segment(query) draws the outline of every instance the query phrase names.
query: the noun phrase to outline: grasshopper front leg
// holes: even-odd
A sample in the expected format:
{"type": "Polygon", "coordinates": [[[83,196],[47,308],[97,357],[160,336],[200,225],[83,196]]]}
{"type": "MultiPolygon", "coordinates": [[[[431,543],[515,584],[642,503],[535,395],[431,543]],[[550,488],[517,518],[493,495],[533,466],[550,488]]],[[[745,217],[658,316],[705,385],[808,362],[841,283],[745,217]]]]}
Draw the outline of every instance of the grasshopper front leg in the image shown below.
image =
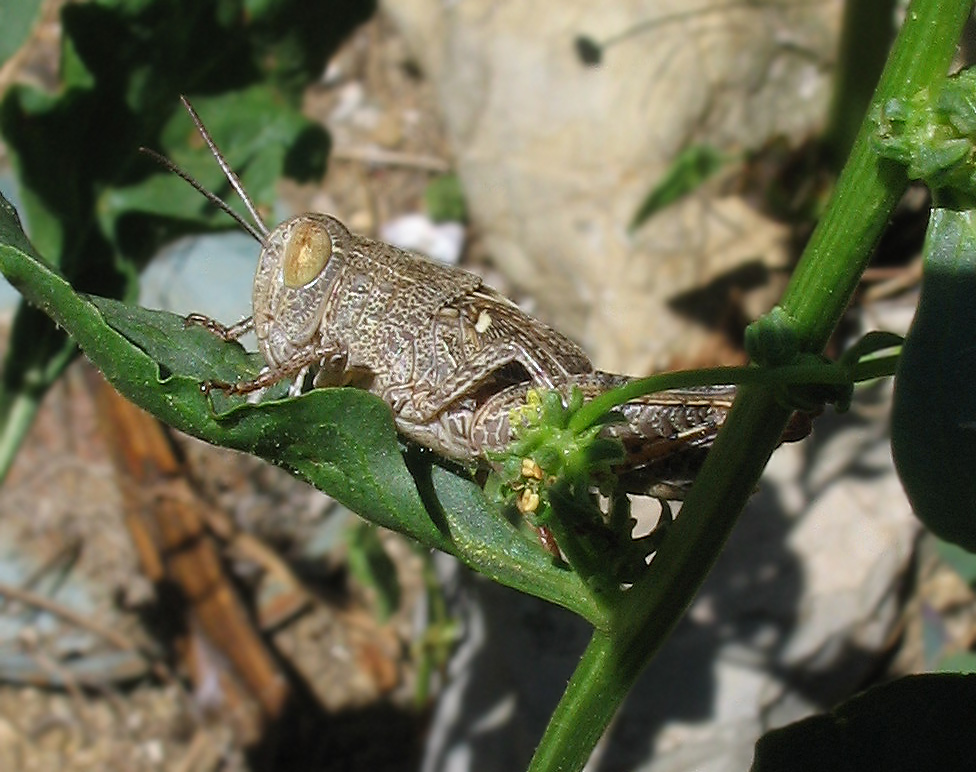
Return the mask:
{"type": "MultiPolygon", "coordinates": [[[[329,342],[321,341],[316,345],[300,349],[287,360],[265,368],[255,379],[233,383],[212,380],[203,383],[200,388],[206,393],[218,389],[230,395],[240,395],[247,394],[269,387],[282,380],[301,377],[313,366],[319,368],[320,373],[325,372],[330,374],[324,381],[342,383],[341,374],[345,372],[348,354],[343,346],[329,342]]],[[[300,385],[296,380],[296,387],[300,385]]]]}
{"type": "Polygon", "coordinates": [[[254,328],[254,321],[253,316],[249,316],[230,326],[226,326],[214,319],[205,315],[197,313],[193,313],[184,317],[184,327],[197,326],[202,326],[218,337],[226,341],[235,341],[254,328]]]}

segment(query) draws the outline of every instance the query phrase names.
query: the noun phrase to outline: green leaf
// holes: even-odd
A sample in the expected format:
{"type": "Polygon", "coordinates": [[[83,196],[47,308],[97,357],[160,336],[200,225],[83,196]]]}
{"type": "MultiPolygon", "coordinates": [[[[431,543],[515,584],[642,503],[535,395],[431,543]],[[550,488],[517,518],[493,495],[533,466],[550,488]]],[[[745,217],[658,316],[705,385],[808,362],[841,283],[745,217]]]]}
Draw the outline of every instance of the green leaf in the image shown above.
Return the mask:
{"type": "MultiPolygon", "coordinates": [[[[251,88],[209,97],[193,98],[194,107],[241,180],[250,197],[256,202],[270,202],[275,199],[277,183],[283,173],[301,183],[317,179],[324,173],[329,140],[323,128],[311,122],[263,84],[251,88]]],[[[238,228],[237,224],[184,181],[168,170],[151,165],[154,172],[135,184],[108,188],[99,198],[97,211],[102,230],[113,237],[124,251],[143,253],[147,242],[156,248],[158,241],[151,236],[165,218],[174,221],[168,237],[184,232],[238,228]]],[[[162,129],[156,149],[210,190],[222,198],[246,220],[250,218],[208,148],[203,145],[189,116],[182,110],[177,110],[162,129]]]]}
{"type": "Polygon", "coordinates": [[[472,567],[505,584],[562,605],[601,625],[605,616],[576,575],[556,566],[541,546],[506,519],[499,506],[488,503],[479,487],[462,474],[439,467],[433,453],[409,452],[409,469],[400,448],[389,406],[374,395],[355,389],[315,389],[297,398],[271,399],[253,405],[240,398],[211,401],[200,389],[200,380],[252,378],[263,364],[235,343],[226,343],[197,327],[185,327],[180,316],[77,294],[53,268],[38,257],[21,232],[12,208],[0,197],[0,270],[26,298],[65,329],[119,392],[166,423],[208,442],[248,452],[281,466],[330,495],[371,522],[403,533],[427,545],[456,555],[472,567]]]}
{"type": "Polygon", "coordinates": [[[7,62],[21,47],[27,40],[40,15],[42,0],[20,0],[16,2],[11,2],[0,5],[0,66],[7,62]]]}
{"type": "Polygon", "coordinates": [[[674,159],[665,174],[646,195],[629,225],[631,231],[635,230],[649,220],[653,215],[684,197],[698,188],[725,165],[729,159],[718,150],[708,145],[695,145],[684,150],[674,159]]]}
{"type": "Polygon", "coordinates": [[[124,335],[128,340],[148,354],[160,367],[164,374],[179,373],[201,381],[212,379],[230,382],[254,378],[264,364],[259,354],[246,352],[237,342],[227,343],[199,325],[186,325],[182,317],[168,312],[145,309],[112,299],[90,296],[88,300],[96,306],[109,326],[124,335]]]}
{"type": "Polygon", "coordinates": [[[896,376],[892,418],[892,449],[896,468],[916,515],[936,536],[976,553],[976,391],[972,386],[976,378],[976,212],[935,209],[932,213],[923,253],[922,289],[916,315],[904,342],[896,376]]]}
{"type": "Polygon", "coordinates": [[[428,214],[434,222],[467,222],[467,207],[459,177],[453,173],[440,176],[430,181],[425,189],[425,202],[428,214]]]}
{"type": "Polygon", "coordinates": [[[428,505],[436,508],[446,523],[461,556],[474,556],[478,561],[468,563],[493,580],[563,606],[585,617],[597,627],[605,628],[608,623],[606,616],[578,575],[556,564],[552,556],[541,548],[540,544],[508,521],[497,506],[489,503],[478,486],[435,465],[431,468],[430,489],[421,483],[422,492],[432,489],[435,499],[428,498],[428,505]]]}
{"type": "Polygon", "coordinates": [[[376,527],[358,520],[353,526],[348,543],[348,564],[353,575],[361,585],[372,590],[375,595],[375,603],[379,620],[384,623],[399,607],[401,594],[395,566],[384,548],[376,527]]]}
{"type": "Polygon", "coordinates": [[[936,550],[940,559],[950,567],[971,587],[976,587],[976,555],[969,551],[957,545],[941,540],[936,540],[936,550]]]}
{"type": "Polygon", "coordinates": [[[946,657],[940,661],[937,668],[938,672],[947,673],[976,673],[976,653],[968,651],[963,652],[957,652],[946,657]]]}

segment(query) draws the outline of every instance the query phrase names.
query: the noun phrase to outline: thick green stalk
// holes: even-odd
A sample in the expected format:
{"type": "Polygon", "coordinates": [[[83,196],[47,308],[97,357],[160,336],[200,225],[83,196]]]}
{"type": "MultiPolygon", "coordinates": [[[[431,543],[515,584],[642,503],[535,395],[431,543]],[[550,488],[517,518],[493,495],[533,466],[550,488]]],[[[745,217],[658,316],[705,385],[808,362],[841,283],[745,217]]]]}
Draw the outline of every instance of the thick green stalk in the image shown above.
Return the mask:
{"type": "Polygon", "coordinates": [[[755,484],[791,412],[780,407],[758,386],[743,386],[742,393],[757,392],[765,399],[745,399],[734,409],[709,458],[733,455],[737,472],[727,475],[703,471],[653,561],[650,573],[631,588],[614,611],[610,628],[595,633],[556,710],[530,766],[530,772],[576,772],[581,769],[636,678],[660,647],[693,598],[724,543],[744,503],[755,489],[755,484]],[[741,446],[734,438],[748,434],[754,446],[741,446]],[[738,453],[741,447],[752,447],[752,453],[738,453]],[[765,446],[771,451],[757,452],[765,446]]]}
{"type": "MultiPolygon", "coordinates": [[[[850,299],[874,247],[907,183],[903,166],[880,159],[871,146],[873,123],[865,120],[823,219],[814,232],[780,304],[794,320],[793,329],[799,336],[801,350],[818,352],[823,349],[850,299]]],[[[951,62],[964,20],[968,18],[972,5],[971,0],[917,0],[911,5],[868,113],[891,98],[908,98],[925,88],[938,90],[951,62]]]]}
{"type": "Polygon", "coordinates": [[[833,98],[826,127],[821,142],[832,171],[838,172],[853,146],[861,123],[885,63],[894,32],[896,0],[873,0],[869,2],[849,2],[845,4],[841,38],[833,80],[833,98]]]}
{"type": "MultiPolygon", "coordinates": [[[[553,716],[530,767],[530,772],[579,771],[629,688],[687,608],[718,555],[788,421],[790,410],[779,405],[767,387],[751,385],[742,387],[740,396],[680,514],[652,563],[651,570],[620,600],[609,631],[596,633],[553,716]]],[[[880,159],[871,144],[872,123],[864,122],[824,217],[814,233],[782,301],[788,324],[804,352],[820,352],[846,307],[876,243],[906,185],[905,173],[897,165],[880,159]]],[[[895,97],[907,98],[924,88],[937,89],[946,74],[972,4],[971,0],[915,0],[910,6],[872,102],[873,107],[895,97]]]]}

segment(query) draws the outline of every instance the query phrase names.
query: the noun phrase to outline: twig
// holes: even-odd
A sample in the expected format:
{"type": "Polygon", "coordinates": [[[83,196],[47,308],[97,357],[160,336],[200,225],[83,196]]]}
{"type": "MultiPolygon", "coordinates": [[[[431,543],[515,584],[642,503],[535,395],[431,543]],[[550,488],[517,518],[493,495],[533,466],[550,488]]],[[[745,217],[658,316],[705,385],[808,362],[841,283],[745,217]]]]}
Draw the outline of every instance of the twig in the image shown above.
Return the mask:
{"type": "Polygon", "coordinates": [[[183,757],[173,772],[191,772],[195,770],[218,769],[221,762],[220,753],[213,748],[213,740],[205,729],[198,729],[194,735],[192,740],[183,757]]]}
{"type": "Polygon", "coordinates": [[[444,173],[450,170],[450,164],[443,159],[433,156],[386,150],[371,146],[345,147],[333,148],[330,156],[336,159],[359,162],[376,165],[396,166],[419,169],[427,171],[444,173]]]}
{"type": "Polygon", "coordinates": [[[92,731],[84,716],[85,699],[77,680],[71,672],[49,657],[39,651],[31,651],[29,654],[41,670],[53,675],[55,680],[60,680],[68,694],[76,722],[80,728],[84,746],[90,746],[92,742],[92,731]]]}
{"type": "Polygon", "coordinates": [[[45,596],[14,586],[0,582],[0,595],[49,612],[76,626],[83,628],[110,642],[120,649],[129,650],[138,650],[137,646],[125,636],[114,630],[103,626],[59,603],[45,596]]]}
{"type": "MultiPolygon", "coordinates": [[[[60,547],[55,553],[29,574],[20,585],[25,588],[34,587],[43,577],[47,576],[49,571],[60,570],[67,572],[80,556],[82,547],[81,538],[75,538],[60,547]]],[[[0,614],[4,613],[7,609],[9,598],[3,597],[0,600],[0,614]]]]}

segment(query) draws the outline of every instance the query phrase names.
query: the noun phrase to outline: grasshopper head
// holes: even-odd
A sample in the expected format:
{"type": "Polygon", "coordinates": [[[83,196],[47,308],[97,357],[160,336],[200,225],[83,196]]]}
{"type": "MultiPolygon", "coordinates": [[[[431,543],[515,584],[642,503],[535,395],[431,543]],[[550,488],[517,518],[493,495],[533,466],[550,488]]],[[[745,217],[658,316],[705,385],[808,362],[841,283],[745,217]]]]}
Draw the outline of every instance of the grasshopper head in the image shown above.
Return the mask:
{"type": "Polygon", "coordinates": [[[281,364],[302,349],[314,344],[334,282],[341,273],[350,234],[339,221],[326,215],[308,213],[286,220],[269,233],[264,243],[253,284],[253,305],[255,330],[260,348],[269,364],[281,364]]]}
{"type": "Polygon", "coordinates": [[[273,368],[299,353],[316,347],[318,331],[333,284],[340,274],[351,237],[345,227],[331,216],[317,214],[306,214],[291,218],[269,232],[255,205],[188,100],[181,96],[181,101],[233,189],[237,192],[251,217],[252,222],[239,215],[225,202],[172,162],[149,149],[140,148],[187,182],[211,202],[236,220],[240,226],[263,246],[253,286],[253,322],[259,346],[269,366],[273,368]]]}

